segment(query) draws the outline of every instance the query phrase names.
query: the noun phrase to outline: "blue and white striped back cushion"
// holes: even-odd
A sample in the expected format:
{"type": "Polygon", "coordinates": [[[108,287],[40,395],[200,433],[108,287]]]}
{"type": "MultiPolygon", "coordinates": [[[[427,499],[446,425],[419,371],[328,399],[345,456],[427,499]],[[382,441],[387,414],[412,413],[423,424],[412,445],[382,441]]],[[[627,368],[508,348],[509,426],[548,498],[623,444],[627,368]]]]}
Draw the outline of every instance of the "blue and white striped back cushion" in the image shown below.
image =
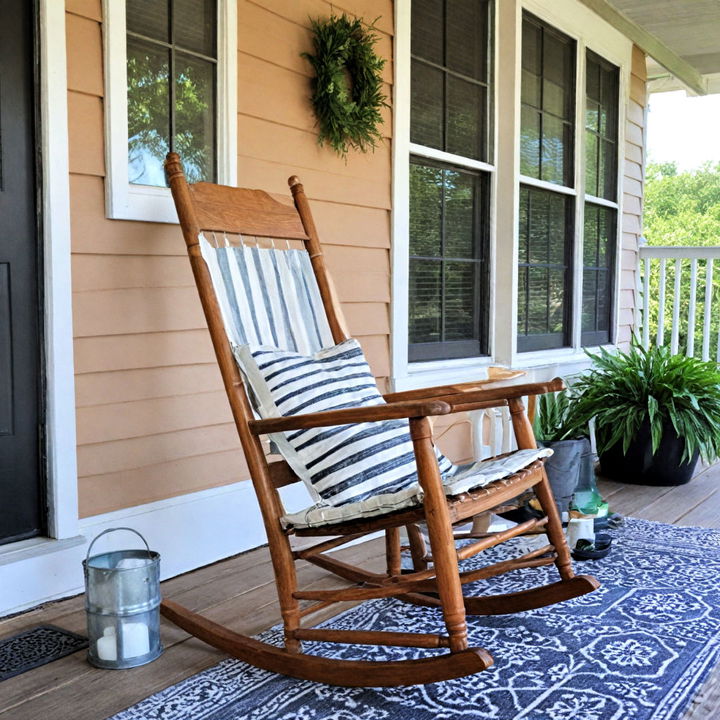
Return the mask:
{"type": "MultiPolygon", "coordinates": [[[[379,422],[316,428],[273,434],[272,439],[295,473],[304,481],[316,501],[339,505],[365,500],[377,494],[398,492],[417,482],[415,458],[407,420],[391,420],[379,422]]],[[[235,347],[236,357],[252,388],[259,414],[262,418],[304,414],[353,407],[385,404],[359,344],[352,338],[333,347],[325,348],[310,356],[265,346],[253,348],[247,345],[235,347]]],[[[436,449],[442,475],[447,474],[454,466],[436,449]]]]}
{"type": "Polygon", "coordinates": [[[233,344],[254,346],[271,345],[278,348],[309,354],[333,343],[333,339],[308,253],[303,250],[285,250],[247,246],[213,247],[201,233],[199,240],[201,251],[210,273],[227,334],[233,344]]]}

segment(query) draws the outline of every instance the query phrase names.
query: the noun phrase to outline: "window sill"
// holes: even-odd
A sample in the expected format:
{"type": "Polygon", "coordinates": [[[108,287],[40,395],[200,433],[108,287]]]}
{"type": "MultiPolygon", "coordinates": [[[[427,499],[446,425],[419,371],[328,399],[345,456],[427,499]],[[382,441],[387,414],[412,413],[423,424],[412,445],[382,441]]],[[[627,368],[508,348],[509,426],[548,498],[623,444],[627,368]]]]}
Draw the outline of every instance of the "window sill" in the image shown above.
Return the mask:
{"type": "Polygon", "coordinates": [[[178,224],[179,222],[170,188],[128,184],[123,192],[117,192],[113,189],[108,188],[107,216],[112,219],[178,224]]]}
{"type": "MultiPolygon", "coordinates": [[[[488,368],[501,364],[489,357],[479,357],[454,360],[411,363],[405,376],[393,378],[393,390],[399,392],[455,383],[470,382],[486,379],[488,368]]],[[[526,370],[530,381],[542,381],[558,375],[573,375],[589,367],[591,361],[584,351],[571,348],[556,349],[516,354],[515,362],[510,366],[515,370],[526,370]]],[[[604,344],[603,348],[611,351],[617,346],[604,344]]],[[[595,353],[599,351],[601,347],[591,347],[589,351],[595,353]]]]}
{"type": "Polygon", "coordinates": [[[586,352],[597,353],[602,348],[612,352],[617,347],[611,343],[601,346],[595,346],[581,349],[569,348],[522,353],[517,354],[513,369],[522,369],[530,371],[544,369],[557,370],[568,374],[579,371],[589,366],[591,361],[586,352]]]}
{"type": "Polygon", "coordinates": [[[491,357],[476,357],[451,360],[414,363],[409,364],[406,376],[392,379],[395,392],[424,388],[453,383],[478,381],[487,377],[487,368],[495,364],[491,357]]]}
{"type": "Polygon", "coordinates": [[[560,365],[574,364],[588,359],[584,351],[571,348],[562,348],[558,349],[534,351],[517,353],[513,368],[530,370],[530,369],[560,365]]]}
{"type": "Polygon", "coordinates": [[[36,557],[61,551],[84,544],[87,539],[82,535],[78,535],[73,537],[59,540],[45,537],[38,537],[9,544],[5,546],[0,546],[0,566],[22,561],[36,557]]]}

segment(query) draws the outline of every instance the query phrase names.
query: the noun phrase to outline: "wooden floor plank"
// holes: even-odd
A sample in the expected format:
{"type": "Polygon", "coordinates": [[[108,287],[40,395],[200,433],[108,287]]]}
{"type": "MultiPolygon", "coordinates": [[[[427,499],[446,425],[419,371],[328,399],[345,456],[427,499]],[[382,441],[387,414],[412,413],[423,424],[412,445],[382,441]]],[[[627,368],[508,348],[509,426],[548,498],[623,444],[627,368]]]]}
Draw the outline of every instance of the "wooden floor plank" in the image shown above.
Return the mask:
{"type": "MultiPolygon", "coordinates": [[[[107,717],[172,684],[215,664],[225,656],[209,648],[163,619],[161,623],[161,635],[165,650],[162,656],[150,665],[117,673],[93,668],[86,663],[84,651],[3,682],[0,704],[0,717],[15,720],[34,720],[39,717],[50,717],[54,720],[87,720],[107,717]],[[85,710],[84,699],[90,688],[104,683],[108,686],[85,710]],[[72,702],[76,695],[82,699],[79,705],[72,702]],[[111,673],[113,682],[107,682],[111,673]]],[[[167,591],[173,580],[163,584],[163,594],[239,632],[253,635],[279,622],[280,614],[269,562],[258,564],[234,558],[217,565],[217,579],[199,585],[193,581],[177,582],[173,585],[179,592],[167,591]],[[232,566],[246,567],[244,574],[238,576],[231,570],[232,566]]],[[[337,556],[346,561],[365,565],[372,570],[380,570],[384,559],[384,543],[376,540],[337,552],[337,556]]],[[[312,565],[301,563],[298,567],[298,584],[304,589],[327,589],[347,585],[343,581],[312,565]]],[[[77,611],[67,616],[68,623],[84,625],[84,611],[77,611]]],[[[317,613],[312,622],[320,622],[324,615],[317,613]]],[[[325,611],[325,617],[331,617],[334,611],[325,611]]]]}
{"type": "Polygon", "coordinates": [[[717,666],[711,673],[700,692],[694,699],[683,720],[717,720],[720,715],[720,666],[717,666]]]}
{"type": "MultiPolygon", "coordinates": [[[[9,709],[11,720],[35,720],[39,717],[50,717],[54,720],[75,720],[107,717],[182,679],[214,665],[227,656],[186,635],[183,641],[170,645],[160,658],[146,666],[113,674],[112,683],[108,683],[108,672],[86,666],[85,670],[80,672],[60,686],[25,699],[9,709]],[[96,695],[91,703],[85,707],[87,693],[96,695]]],[[[280,621],[280,613],[273,586],[271,600],[269,591],[254,593],[241,608],[234,599],[216,605],[204,612],[207,617],[235,631],[251,635],[256,634],[280,621]]],[[[308,567],[299,572],[299,586],[304,589],[327,589],[343,584],[320,569],[308,567]]],[[[163,621],[163,637],[165,641],[167,631],[182,632],[163,621]]]]}
{"type": "MultiPolygon", "coordinates": [[[[163,592],[169,594],[179,592],[186,588],[205,585],[216,580],[224,575],[231,575],[241,576],[248,568],[258,565],[269,566],[270,559],[268,547],[264,546],[212,564],[184,574],[163,582],[163,592]]],[[[63,620],[64,616],[84,609],[84,595],[79,595],[72,598],[48,603],[27,612],[0,619],[0,638],[21,632],[26,629],[44,624],[59,624],[64,627],[63,620]]]]}
{"type": "Polygon", "coordinates": [[[654,497],[647,505],[632,514],[640,518],[659,522],[688,524],[680,520],[688,513],[700,506],[714,508],[716,513],[720,508],[719,498],[713,496],[720,487],[720,464],[711,469],[701,473],[692,479],[690,483],[673,487],[667,492],[655,497],[655,493],[648,493],[648,498],[654,497]]]}
{"type": "Polygon", "coordinates": [[[617,493],[625,487],[624,483],[615,482],[598,476],[597,481],[597,486],[601,494],[605,500],[612,502],[611,498],[617,493]]]}
{"type": "Polygon", "coordinates": [[[677,521],[678,525],[691,527],[720,528],[720,490],[716,490],[713,494],[709,496],[706,500],[682,516],[677,521]]]}
{"type": "MultiPolygon", "coordinates": [[[[0,720],[35,720],[40,717],[55,720],[100,720],[218,662],[226,657],[163,620],[162,637],[166,650],[158,660],[144,667],[120,672],[104,671],[89,666],[82,651],[4,682],[0,687],[0,720]]],[[[268,548],[263,547],[166,581],[162,584],[163,594],[240,632],[255,634],[279,622],[280,618],[268,548]]],[[[615,512],[658,521],[720,528],[720,463],[709,468],[700,467],[696,476],[688,485],[672,488],[661,488],[625,484],[599,479],[598,487],[615,512]]],[[[0,638],[39,624],[51,623],[77,631],[84,632],[85,620],[82,595],[42,607],[15,617],[0,619],[0,638]]],[[[684,720],[711,720],[720,701],[720,673],[720,669],[713,674],[684,720]]],[[[338,551],[338,557],[380,571],[384,560],[384,545],[381,539],[338,551]]],[[[325,588],[338,587],[344,582],[309,564],[298,564],[298,576],[301,587],[325,588]]],[[[338,610],[328,609],[312,619],[319,621],[338,610]]]]}
{"type": "Polygon", "coordinates": [[[67,615],[82,609],[84,605],[84,595],[79,595],[74,597],[45,604],[26,612],[8,617],[0,620],[0,638],[15,634],[32,627],[47,624],[56,624],[63,625],[62,618],[67,615]]]}
{"type": "Polygon", "coordinates": [[[665,487],[653,487],[642,485],[625,484],[610,496],[609,500],[610,510],[613,512],[618,512],[623,515],[634,515],[649,504],[662,498],[672,489],[665,487]]]}

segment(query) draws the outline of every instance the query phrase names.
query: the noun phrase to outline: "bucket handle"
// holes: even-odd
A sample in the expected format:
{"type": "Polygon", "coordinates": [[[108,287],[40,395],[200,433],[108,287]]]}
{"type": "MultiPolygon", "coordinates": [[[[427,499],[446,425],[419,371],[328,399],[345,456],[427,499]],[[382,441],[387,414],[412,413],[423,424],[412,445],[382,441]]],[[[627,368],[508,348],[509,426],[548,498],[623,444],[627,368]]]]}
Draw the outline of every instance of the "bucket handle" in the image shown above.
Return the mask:
{"type": "Polygon", "coordinates": [[[151,552],[147,541],[141,533],[133,528],[125,527],[119,527],[117,528],[110,528],[103,531],[94,538],[90,544],[85,558],[86,564],[89,559],[91,551],[95,543],[104,535],[118,531],[128,531],[136,534],[144,542],[148,555],[151,552]]]}

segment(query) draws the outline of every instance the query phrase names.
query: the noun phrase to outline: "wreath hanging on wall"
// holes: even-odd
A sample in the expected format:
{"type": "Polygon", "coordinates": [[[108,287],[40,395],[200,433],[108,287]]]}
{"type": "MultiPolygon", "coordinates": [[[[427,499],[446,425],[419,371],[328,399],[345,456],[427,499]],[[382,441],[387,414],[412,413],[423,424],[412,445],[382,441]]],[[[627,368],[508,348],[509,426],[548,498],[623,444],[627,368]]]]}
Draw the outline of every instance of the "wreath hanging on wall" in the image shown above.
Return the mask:
{"type": "Polygon", "coordinates": [[[315,69],[312,100],[319,127],[318,141],[320,145],[327,143],[340,155],[345,157],[351,148],[365,152],[376,147],[382,136],[378,128],[382,122],[381,109],[387,106],[386,97],[382,92],[382,70],[386,61],[376,55],[374,48],[377,38],[374,32],[374,25],[365,25],[361,19],[351,19],[345,14],[324,19],[311,20],[315,54],[301,53],[315,69]]]}

